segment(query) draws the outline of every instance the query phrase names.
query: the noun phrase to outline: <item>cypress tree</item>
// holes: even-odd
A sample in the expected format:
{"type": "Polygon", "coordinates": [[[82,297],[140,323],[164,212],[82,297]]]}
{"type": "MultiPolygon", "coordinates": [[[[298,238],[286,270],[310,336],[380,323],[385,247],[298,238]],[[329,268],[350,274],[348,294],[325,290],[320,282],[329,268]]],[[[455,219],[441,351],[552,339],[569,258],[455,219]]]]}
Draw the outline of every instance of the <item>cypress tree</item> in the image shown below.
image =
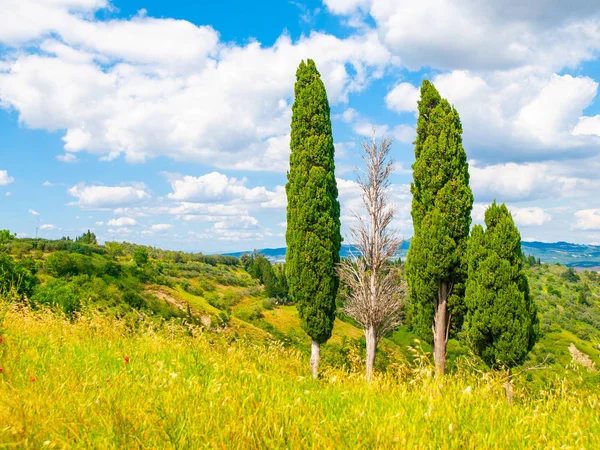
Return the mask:
{"type": "Polygon", "coordinates": [[[286,188],[288,202],[286,239],[287,245],[285,270],[291,299],[296,303],[301,320],[302,327],[312,340],[311,364],[313,376],[317,376],[320,346],[331,337],[335,316],[335,301],[339,283],[335,269],[338,263],[341,244],[338,193],[334,171],[334,149],[330,117],[330,109],[324,85],[314,62],[310,60],[301,62],[296,72],[295,99],[292,109],[290,166],[286,188]]]}
{"type": "Polygon", "coordinates": [[[461,327],[464,307],[463,295],[466,273],[464,259],[471,220],[470,215],[472,209],[473,197],[469,184],[468,161],[462,143],[462,127],[458,113],[446,100],[442,99],[432,83],[426,80],[422,84],[418,112],[417,135],[415,143],[415,161],[413,165],[412,202],[412,215],[414,230],[406,265],[406,272],[410,295],[410,301],[408,310],[409,322],[420,337],[432,344],[438,374],[444,374],[447,339],[451,331],[461,327]]]}
{"type": "Polygon", "coordinates": [[[499,206],[494,202],[485,213],[486,230],[480,225],[474,225],[468,247],[468,280],[466,284],[465,304],[467,308],[466,333],[473,351],[490,367],[496,369],[508,369],[507,394],[510,402],[512,398],[512,368],[523,363],[528,353],[533,347],[539,335],[539,324],[536,307],[530,294],[527,278],[523,270],[523,260],[520,234],[507,207],[503,204],[499,206]]]}

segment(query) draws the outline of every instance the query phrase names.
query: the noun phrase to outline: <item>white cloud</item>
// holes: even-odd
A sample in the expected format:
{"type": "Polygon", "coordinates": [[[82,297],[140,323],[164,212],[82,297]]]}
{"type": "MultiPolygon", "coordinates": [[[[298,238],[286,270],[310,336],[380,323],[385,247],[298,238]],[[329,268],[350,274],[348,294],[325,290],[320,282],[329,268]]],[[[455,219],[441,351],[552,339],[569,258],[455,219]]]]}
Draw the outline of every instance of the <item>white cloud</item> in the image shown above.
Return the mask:
{"type": "Polygon", "coordinates": [[[279,186],[281,185],[275,187],[275,190],[269,194],[271,198],[269,200],[261,203],[261,207],[265,208],[274,209],[281,209],[286,208],[287,204],[287,196],[285,186],[279,186]]]}
{"type": "Polygon", "coordinates": [[[98,186],[100,185],[87,186],[82,183],[68,189],[68,193],[78,199],[73,204],[83,208],[95,209],[114,208],[138,204],[151,198],[150,194],[145,190],[145,186],[141,185],[131,186],[98,186]]]}
{"type": "Polygon", "coordinates": [[[79,161],[79,160],[75,154],[71,153],[66,153],[62,155],[57,155],[56,158],[58,160],[65,163],[74,163],[79,161]]]}
{"type": "Polygon", "coordinates": [[[369,0],[324,0],[323,2],[332,13],[337,14],[344,15],[348,15],[354,13],[358,9],[367,7],[369,3],[369,0]]]}
{"type": "Polygon", "coordinates": [[[0,186],[8,185],[14,181],[14,178],[8,175],[8,172],[5,170],[0,170],[0,186]]]}
{"type": "Polygon", "coordinates": [[[151,226],[151,230],[157,232],[163,232],[168,230],[172,228],[172,225],[170,224],[155,224],[151,226]]]}
{"type": "Polygon", "coordinates": [[[596,209],[587,209],[583,210],[575,211],[574,217],[576,221],[574,228],[579,230],[590,231],[595,231],[600,230],[600,210],[596,209]]]}
{"type": "Polygon", "coordinates": [[[525,71],[498,73],[474,73],[459,70],[435,76],[433,81],[442,96],[447,98],[458,109],[463,125],[466,148],[470,156],[480,161],[493,162],[516,160],[532,161],[554,157],[589,156],[600,142],[595,136],[584,136],[592,128],[583,113],[596,95],[598,84],[589,77],[551,74],[547,75],[525,71]]]}
{"type": "Polygon", "coordinates": [[[511,211],[514,221],[517,226],[529,227],[530,226],[540,226],[552,219],[553,218],[540,207],[517,207],[509,206],[509,210],[511,211]]]}
{"type": "Polygon", "coordinates": [[[386,95],[385,100],[387,107],[390,109],[400,113],[405,112],[410,112],[417,113],[417,103],[420,97],[420,89],[409,83],[405,82],[397,85],[386,95]]]}
{"type": "Polygon", "coordinates": [[[137,225],[137,221],[135,219],[128,217],[119,217],[121,218],[113,219],[109,220],[107,224],[109,226],[123,227],[126,226],[133,226],[137,225]]]}
{"type": "Polygon", "coordinates": [[[403,143],[412,143],[416,136],[416,131],[414,127],[410,125],[402,124],[398,125],[391,129],[388,125],[378,125],[361,118],[354,124],[353,128],[354,132],[363,137],[369,138],[373,138],[373,132],[375,129],[376,136],[380,136],[388,138],[392,138],[397,141],[403,143]]]}
{"type": "Polygon", "coordinates": [[[95,222],[95,225],[98,226],[104,226],[105,224],[106,223],[102,221],[99,221],[95,222]]]}
{"type": "Polygon", "coordinates": [[[36,217],[40,216],[40,213],[35,210],[31,209],[29,209],[29,213],[36,217]]]}
{"type": "MultiPolygon", "coordinates": [[[[325,82],[331,103],[345,102],[351,93],[362,91],[371,79],[381,77],[391,58],[374,31],[342,39],[316,31],[294,42],[284,34],[269,48],[253,41],[241,46],[219,42],[217,33],[209,27],[198,27],[186,21],[137,17],[127,20],[99,21],[91,15],[85,18],[70,11],[62,0],[54,4],[45,2],[43,10],[49,17],[48,21],[34,22],[26,34],[28,39],[36,38],[40,51],[27,52],[25,47],[11,55],[0,75],[0,100],[3,107],[16,109],[22,123],[34,129],[64,130],[65,154],[59,157],[62,161],[73,162],[79,152],[86,151],[108,160],[123,156],[130,162],[138,162],[163,155],[178,161],[202,162],[218,168],[285,171],[288,164],[290,107],[297,64],[304,58],[314,58],[325,82]],[[51,31],[56,38],[44,39],[51,31]],[[61,17],[51,19],[52,12],[61,17]]],[[[23,7],[13,0],[3,12],[15,17],[23,7]]],[[[102,1],[83,4],[88,13],[104,6],[102,1]]],[[[0,39],[16,45],[21,41],[5,33],[0,39]]],[[[32,15],[42,9],[31,2],[32,15]]]]}
{"type": "Polygon", "coordinates": [[[205,202],[213,202],[236,199],[248,202],[254,202],[267,201],[273,198],[276,194],[263,187],[248,188],[244,186],[246,179],[239,180],[235,178],[227,176],[218,172],[213,172],[199,177],[187,176],[179,178],[171,176],[171,185],[174,191],[167,196],[174,200],[182,201],[205,202]]]}
{"type": "Polygon", "coordinates": [[[5,196],[9,197],[10,196],[13,194],[9,191],[8,190],[5,194],[5,196]]]}
{"type": "MultiPolygon", "coordinates": [[[[512,215],[514,221],[517,226],[524,227],[541,226],[552,220],[552,216],[542,208],[538,207],[518,207],[511,205],[507,205],[508,208],[512,215]]],[[[476,202],[473,206],[472,217],[474,223],[484,224],[485,212],[491,204],[487,203],[476,202]]]]}
{"type": "Polygon", "coordinates": [[[51,187],[56,186],[56,184],[49,181],[45,181],[42,185],[45,187],[51,187]]]}
{"type": "Polygon", "coordinates": [[[55,230],[56,228],[56,226],[51,224],[43,224],[40,226],[40,230],[55,230]]]}
{"type": "Polygon", "coordinates": [[[565,175],[565,167],[559,163],[529,163],[523,164],[511,163],[491,165],[481,168],[472,161],[469,168],[470,176],[470,183],[477,201],[490,201],[494,199],[500,202],[515,202],[551,198],[555,199],[591,195],[600,187],[600,183],[596,178],[590,179],[565,175]]]}
{"type": "Polygon", "coordinates": [[[369,0],[361,1],[325,0],[331,12],[343,15],[354,15],[359,10],[368,11],[374,20],[382,42],[400,58],[405,66],[411,69],[427,66],[439,69],[451,69],[463,68],[483,70],[502,69],[526,66],[562,67],[575,65],[581,61],[592,58],[595,50],[599,48],[599,12],[596,2],[589,0],[570,2],[553,1],[545,3],[542,9],[537,2],[516,2],[512,0],[501,0],[490,2],[471,0],[452,2],[441,0],[369,0]]]}

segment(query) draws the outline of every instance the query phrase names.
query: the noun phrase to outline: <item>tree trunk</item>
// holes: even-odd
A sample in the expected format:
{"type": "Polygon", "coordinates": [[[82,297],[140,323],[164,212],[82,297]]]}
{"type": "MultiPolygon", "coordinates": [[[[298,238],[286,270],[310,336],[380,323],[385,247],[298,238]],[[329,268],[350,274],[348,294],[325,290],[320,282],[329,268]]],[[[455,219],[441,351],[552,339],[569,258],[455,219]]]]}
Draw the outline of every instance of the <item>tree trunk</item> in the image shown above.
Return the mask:
{"type": "Polygon", "coordinates": [[[366,347],[366,377],[369,381],[372,377],[376,354],[377,344],[375,329],[373,326],[369,326],[365,331],[366,347]]]}
{"type": "Polygon", "coordinates": [[[310,363],[311,365],[313,378],[317,379],[318,375],[318,368],[320,356],[320,345],[317,341],[313,340],[312,339],[311,356],[310,363]]]}
{"type": "Polygon", "coordinates": [[[507,381],[505,387],[505,388],[508,404],[512,404],[513,402],[513,391],[512,374],[512,370],[510,367],[508,370],[508,374],[507,381]]]}
{"type": "Polygon", "coordinates": [[[438,295],[438,300],[435,311],[433,326],[433,349],[437,375],[443,375],[445,372],[446,349],[448,337],[448,329],[449,327],[447,309],[447,301],[450,291],[448,283],[443,282],[439,284],[438,295]]]}

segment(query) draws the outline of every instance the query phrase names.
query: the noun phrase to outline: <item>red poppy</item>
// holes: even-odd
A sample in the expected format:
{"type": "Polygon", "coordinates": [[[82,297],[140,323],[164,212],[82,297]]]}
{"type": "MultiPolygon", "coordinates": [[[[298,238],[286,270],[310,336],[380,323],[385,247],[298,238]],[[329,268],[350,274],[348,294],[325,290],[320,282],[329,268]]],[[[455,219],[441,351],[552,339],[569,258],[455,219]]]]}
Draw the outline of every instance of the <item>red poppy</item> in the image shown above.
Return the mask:
{"type": "Polygon", "coordinates": [[[3,339],[1,335],[0,338],[0,343],[3,343],[3,339]]]}
{"type": "Polygon", "coordinates": [[[0,367],[0,374],[2,374],[4,369],[0,367]]]}
{"type": "Polygon", "coordinates": [[[126,355],[124,359],[125,363],[125,364],[129,364],[129,357],[127,356],[126,355]]]}
{"type": "Polygon", "coordinates": [[[30,382],[35,382],[36,380],[36,378],[35,377],[31,377],[30,380],[30,382]]]}

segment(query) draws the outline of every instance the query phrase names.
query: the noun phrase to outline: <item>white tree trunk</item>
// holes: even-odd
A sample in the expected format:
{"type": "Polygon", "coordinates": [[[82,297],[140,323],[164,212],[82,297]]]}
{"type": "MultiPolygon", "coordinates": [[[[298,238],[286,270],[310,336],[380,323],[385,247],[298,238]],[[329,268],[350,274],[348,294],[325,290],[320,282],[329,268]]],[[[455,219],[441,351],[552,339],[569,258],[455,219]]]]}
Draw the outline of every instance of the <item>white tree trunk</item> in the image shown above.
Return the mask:
{"type": "Polygon", "coordinates": [[[369,381],[372,377],[376,354],[377,344],[375,328],[371,326],[365,329],[366,346],[366,376],[369,381]]]}
{"type": "Polygon", "coordinates": [[[311,357],[310,361],[312,372],[313,378],[317,379],[318,375],[318,368],[320,356],[320,344],[314,340],[312,340],[311,353],[311,357]]]}

